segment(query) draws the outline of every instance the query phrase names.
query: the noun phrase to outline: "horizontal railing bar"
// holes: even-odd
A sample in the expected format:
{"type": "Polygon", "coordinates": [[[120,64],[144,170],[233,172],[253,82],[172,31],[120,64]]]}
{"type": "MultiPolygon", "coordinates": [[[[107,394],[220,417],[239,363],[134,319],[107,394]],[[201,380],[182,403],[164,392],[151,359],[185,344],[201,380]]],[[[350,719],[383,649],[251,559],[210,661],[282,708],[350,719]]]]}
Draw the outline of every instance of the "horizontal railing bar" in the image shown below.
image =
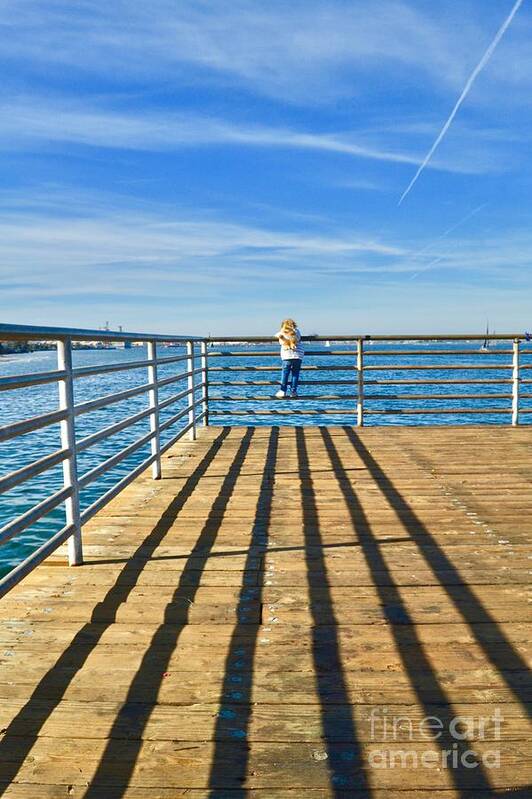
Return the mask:
{"type": "Polygon", "coordinates": [[[7,524],[0,528],[0,544],[3,544],[26,529],[31,526],[42,517],[50,512],[72,495],[73,487],[66,487],[56,492],[7,524]]]}
{"type": "Polygon", "coordinates": [[[184,416],[193,408],[195,408],[204,402],[202,397],[195,402],[189,405],[185,408],[160,424],[160,432],[161,432],[167,429],[184,416]]]}
{"type": "Polygon", "coordinates": [[[58,327],[50,327],[23,325],[0,324],[0,339],[13,340],[55,340],[67,338],[77,341],[89,340],[119,342],[124,341],[136,342],[141,341],[170,342],[205,341],[205,337],[190,335],[178,335],[114,331],[58,327]]]}
{"type": "MultiPolygon", "coordinates": [[[[476,365],[474,364],[452,365],[445,364],[437,365],[391,365],[384,364],[380,365],[364,366],[364,372],[369,371],[426,371],[430,370],[439,371],[465,371],[498,370],[511,369],[513,365],[509,364],[476,365]]],[[[210,367],[208,372],[275,372],[279,371],[279,367],[261,366],[223,366],[221,367],[210,367]]],[[[310,366],[302,366],[300,371],[356,371],[356,366],[320,365],[314,365],[310,366]]]]}
{"type": "Polygon", "coordinates": [[[483,378],[476,379],[457,379],[441,380],[435,379],[423,380],[415,379],[411,380],[407,379],[380,379],[364,380],[364,386],[375,385],[463,385],[489,385],[512,384],[512,378],[483,378]]]}
{"type": "Polygon", "coordinates": [[[0,442],[37,430],[50,425],[58,423],[66,419],[67,413],[65,410],[58,410],[27,419],[0,427],[0,442]]]}
{"type": "Polygon", "coordinates": [[[0,580],[0,598],[4,596],[11,590],[25,577],[30,573],[64,543],[75,531],[75,525],[67,525],[57,532],[0,580]]]}
{"type": "Polygon", "coordinates": [[[139,439],[134,442],[89,471],[80,476],[78,480],[80,488],[82,489],[117,465],[140,448],[148,443],[156,435],[155,431],[150,431],[139,439]]]}
{"type": "Polygon", "coordinates": [[[184,398],[190,394],[193,394],[195,389],[188,389],[188,388],[180,392],[171,396],[164,400],[159,402],[159,411],[167,407],[184,398]]]}
{"type": "MultiPolygon", "coordinates": [[[[418,341],[482,341],[486,340],[493,341],[517,340],[524,341],[526,336],[522,332],[517,333],[495,334],[474,333],[465,334],[411,334],[395,335],[358,333],[360,334],[318,335],[302,335],[302,341],[320,341],[341,342],[362,340],[366,342],[371,341],[407,341],[411,342],[418,341]]],[[[203,339],[207,342],[215,344],[222,344],[271,343],[275,340],[275,336],[223,336],[217,337],[213,336],[203,339]]]]}
{"type": "Polygon", "coordinates": [[[290,409],[289,408],[276,410],[264,409],[259,409],[253,410],[249,409],[237,410],[227,410],[211,411],[209,415],[222,416],[231,416],[250,415],[254,416],[267,415],[332,415],[336,414],[345,415],[356,416],[356,409],[316,409],[308,410],[290,409]]]}
{"type": "Polygon", "coordinates": [[[432,370],[439,371],[445,371],[454,370],[463,371],[470,370],[474,371],[485,370],[497,370],[512,369],[512,364],[507,363],[505,364],[485,364],[481,365],[471,364],[449,365],[450,364],[428,365],[420,365],[416,364],[402,365],[390,365],[382,364],[378,365],[364,366],[364,371],[409,371],[407,370],[424,371],[432,370]]]}
{"type": "Polygon", "coordinates": [[[147,408],[108,426],[82,439],[77,443],[76,452],[79,453],[107,438],[135,424],[149,416],[154,411],[150,408],[147,408]]]}
{"type": "Polygon", "coordinates": [[[200,374],[203,370],[201,368],[197,368],[197,369],[164,378],[158,380],[157,387],[162,387],[177,382],[186,378],[200,374]]]}
{"type": "Polygon", "coordinates": [[[0,391],[14,390],[58,381],[65,378],[67,372],[60,370],[44,372],[30,374],[23,374],[4,377],[0,378],[0,391]]]}
{"type": "MultiPolygon", "coordinates": [[[[237,366],[233,367],[229,366],[224,366],[220,367],[209,367],[209,372],[229,372],[250,371],[254,372],[269,371],[277,372],[280,371],[280,367],[261,366],[237,366]]],[[[313,365],[311,366],[302,366],[300,371],[318,371],[322,370],[327,371],[351,371],[356,370],[356,366],[339,366],[333,365],[329,366],[321,365],[313,365]]]]}
{"type": "MultiPolygon", "coordinates": [[[[279,357],[280,353],[279,349],[272,351],[221,351],[209,351],[209,358],[214,357],[246,357],[250,358],[259,357],[279,357]]],[[[356,356],[356,349],[354,346],[352,350],[332,350],[328,349],[318,350],[305,350],[305,356],[328,356],[351,357],[356,356]]]]}
{"type": "MultiPolygon", "coordinates": [[[[378,350],[365,349],[364,354],[367,358],[377,356],[383,357],[424,356],[475,356],[484,357],[488,355],[513,355],[513,350],[509,349],[484,351],[476,349],[458,350],[378,350]]],[[[279,350],[273,351],[259,351],[209,351],[209,358],[216,357],[244,357],[248,358],[269,357],[279,357],[279,350]]],[[[327,357],[331,356],[344,357],[356,357],[356,347],[350,350],[334,350],[330,349],[316,350],[305,350],[305,356],[327,357]]]]}
{"type": "MultiPolygon", "coordinates": [[[[512,384],[512,378],[502,378],[484,379],[478,378],[476,379],[458,379],[442,380],[434,379],[430,380],[386,379],[375,379],[363,381],[366,386],[373,385],[491,385],[512,384]]],[[[276,380],[268,381],[251,381],[210,381],[209,386],[223,387],[279,385],[280,381],[276,380]]],[[[357,380],[312,380],[306,381],[302,380],[298,382],[300,386],[329,385],[342,385],[357,386],[357,380]]],[[[521,380],[521,384],[528,383],[532,383],[532,380],[521,380]]]]}
{"type": "Polygon", "coordinates": [[[74,414],[77,416],[92,411],[97,410],[147,392],[154,388],[154,384],[147,383],[128,389],[81,403],[74,406],[74,414]]]}
{"type": "MultiPolygon", "coordinates": [[[[477,400],[504,399],[512,399],[512,393],[482,394],[405,394],[371,394],[365,393],[365,399],[369,401],[396,400],[416,401],[421,400],[460,400],[464,399],[477,400]]],[[[210,401],[227,402],[245,402],[252,401],[275,402],[279,400],[274,395],[238,397],[240,396],[217,396],[211,395],[210,401]]],[[[352,401],[357,399],[357,395],[341,394],[339,395],[298,395],[297,399],[286,397],[292,401],[333,401],[337,400],[344,401],[352,401]]]]}
{"type": "MultiPolygon", "coordinates": [[[[224,395],[218,396],[214,395],[210,395],[209,402],[246,402],[250,401],[255,402],[277,402],[280,400],[275,395],[253,396],[234,396],[224,395]]],[[[356,395],[300,395],[296,398],[285,397],[294,401],[312,401],[321,400],[325,401],[344,400],[356,400],[356,395]]]]}
{"type": "Polygon", "coordinates": [[[71,451],[67,449],[61,449],[53,452],[43,457],[0,478],[0,494],[5,492],[23,483],[52,468],[62,462],[71,455],[71,451]]]}
{"type": "Polygon", "coordinates": [[[82,525],[86,524],[92,517],[104,507],[154,462],[158,454],[154,453],[147,458],[107,491],[107,492],[100,497],[81,513],[81,521],[82,525]]]}
{"type": "Polygon", "coordinates": [[[506,399],[512,399],[512,393],[476,394],[410,394],[396,394],[390,395],[388,394],[376,395],[365,393],[365,400],[412,400],[416,401],[421,400],[477,400],[506,399]]]}
{"type": "Polygon", "coordinates": [[[146,359],[139,361],[131,361],[121,363],[117,362],[110,364],[105,364],[83,367],[77,367],[73,369],[73,377],[78,378],[111,373],[119,371],[126,371],[144,368],[152,364],[152,360],[146,359]]]}
{"type": "MultiPolygon", "coordinates": [[[[347,409],[324,409],[302,410],[295,409],[277,410],[261,410],[263,409],[252,410],[246,409],[234,411],[226,410],[212,411],[210,415],[220,416],[263,415],[349,415],[353,416],[355,411],[347,409]]],[[[371,415],[388,414],[433,414],[435,415],[453,413],[462,414],[468,414],[511,413],[511,409],[492,408],[486,409],[396,409],[366,410],[363,412],[371,415]]],[[[532,413],[532,408],[528,410],[532,413]]]]}
{"type": "Polygon", "coordinates": [[[391,409],[381,409],[365,410],[369,415],[390,414],[432,414],[436,415],[443,414],[480,414],[503,413],[511,413],[511,408],[482,408],[440,409],[436,408],[432,409],[428,408],[422,409],[391,409]]]}
{"type": "Polygon", "coordinates": [[[185,355],[173,356],[169,356],[157,357],[157,365],[164,364],[169,364],[184,361],[188,359],[188,355],[186,353],[185,355]]]}
{"type": "Polygon", "coordinates": [[[187,389],[177,394],[175,394],[164,400],[159,402],[159,411],[173,404],[177,401],[187,396],[195,393],[204,387],[206,383],[202,382],[194,385],[193,389],[187,389]]]}
{"type": "MultiPolygon", "coordinates": [[[[280,380],[273,380],[255,381],[251,380],[247,381],[215,381],[209,380],[209,386],[223,387],[234,386],[253,386],[280,385],[280,380]]],[[[300,380],[299,385],[311,386],[318,385],[342,385],[357,386],[357,380],[314,380],[308,381],[300,380]]]]}
{"type": "MultiPolygon", "coordinates": [[[[117,342],[121,341],[140,342],[151,341],[163,343],[172,342],[203,341],[216,344],[233,343],[272,343],[276,336],[217,336],[178,335],[75,328],[0,324],[0,339],[13,340],[53,340],[69,338],[75,341],[91,340],[117,342]]],[[[400,335],[359,333],[351,334],[306,335],[302,336],[303,341],[324,341],[339,342],[364,340],[365,341],[484,341],[526,340],[523,332],[490,334],[478,333],[446,334],[404,334],[400,335]]]]}
{"type": "Polygon", "coordinates": [[[372,357],[376,356],[380,357],[391,356],[395,357],[410,356],[476,356],[480,357],[506,355],[512,355],[514,350],[508,349],[482,351],[478,349],[452,350],[373,350],[370,348],[364,350],[364,357],[372,357]]]}
{"type": "Polygon", "coordinates": [[[163,454],[169,449],[181,438],[188,432],[193,428],[193,426],[203,419],[206,414],[206,410],[195,416],[195,421],[189,423],[184,427],[179,430],[179,432],[163,445],[161,447],[161,454],[163,454]]]}

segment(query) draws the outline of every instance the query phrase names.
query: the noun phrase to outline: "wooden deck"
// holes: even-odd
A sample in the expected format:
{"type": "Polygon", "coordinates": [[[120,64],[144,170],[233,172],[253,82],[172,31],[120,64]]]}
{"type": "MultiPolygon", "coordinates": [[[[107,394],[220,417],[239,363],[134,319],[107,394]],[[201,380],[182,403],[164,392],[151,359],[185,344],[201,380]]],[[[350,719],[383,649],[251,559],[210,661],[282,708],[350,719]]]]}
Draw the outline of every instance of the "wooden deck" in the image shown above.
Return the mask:
{"type": "Polygon", "coordinates": [[[499,797],[513,787],[512,797],[532,796],[529,713],[532,688],[526,666],[532,625],[527,603],[532,522],[532,428],[236,428],[206,428],[195,443],[180,443],[166,456],[162,481],[142,476],[85,528],[86,565],[72,570],[58,562],[41,566],[0,604],[0,795],[9,799],[177,799],[319,799],[353,797],[439,799],[499,797]]]}

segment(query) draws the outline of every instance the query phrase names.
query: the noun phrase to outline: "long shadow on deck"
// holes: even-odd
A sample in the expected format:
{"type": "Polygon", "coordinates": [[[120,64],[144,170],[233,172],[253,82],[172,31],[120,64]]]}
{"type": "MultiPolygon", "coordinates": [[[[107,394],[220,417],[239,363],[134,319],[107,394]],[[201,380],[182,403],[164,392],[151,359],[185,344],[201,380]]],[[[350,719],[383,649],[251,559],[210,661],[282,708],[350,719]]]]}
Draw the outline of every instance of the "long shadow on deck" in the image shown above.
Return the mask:
{"type": "Polygon", "coordinates": [[[363,766],[361,750],[340,651],[340,644],[322,541],[315,491],[313,487],[304,428],[298,427],[295,431],[300,477],[301,483],[306,476],[309,480],[308,492],[302,494],[302,505],[309,598],[312,621],[312,650],[316,683],[319,699],[324,740],[327,748],[327,762],[332,795],[338,798],[344,796],[347,789],[357,789],[370,797],[369,785],[363,766]],[[331,704],[331,687],[334,693],[335,704],[331,704]],[[314,541],[310,536],[314,530],[314,541]]]}
{"type": "Polygon", "coordinates": [[[356,452],[367,467],[381,493],[409,533],[413,542],[418,545],[419,551],[438,579],[442,569],[456,578],[452,582],[439,583],[469,626],[479,645],[525,710],[530,716],[531,708],[529,699],[531,684],[522,679],[529,671],[527,662],[513,647],[506,637],[500,625],[492,617],[469,586],[460,579],[460,571],[447,555],[393,483],[391,479],[381,467],[352,428],[345,427],[344,431],[356,452]]]}
{"type": "Polygon", "coordinates": [[[320,428],[326,450],[330,459],[336,479],[352,519],[353,528],[357,531],[368,567],[376,575],[386,575],[386,585],[382,586],[382,580],[376,577],[374,584],[382,606],[388,618],[389,627],[406,673],[426,716],[434,716],[434,705],[438,706],[437,715],[444,727],[437,743],[446,752],[456,749],[459,757],[458,768],[448,768],[449,774],[459,792],[470,790],[490,792],[490,785],[479,760],[476,768],[464,767],[461,762],[461,755],[472,747],[469,742],[458,740],[451,735],[448,727],[456,715],[418,636],[415,625],[381,550],[380,542],[373,534],[369,521],[345,470],[328,428],[320,428]]]}
{"type": "MultiPolygon", "coordinates": [[[[252,712],[253,668],[259,630],[258,624],[254,629],[254,634],[242,638],[241,629],[238,625],[234,629],[229,645],[219,703],[219,709],[214,732],[215,747],[209,780],[210,799],[215,799],[220,796],[219,790],[240,783],[243,787],[231,791],[231,799],[241,799],[249,793],[242,783],[246,782],[250,750],[246,744],[252,712]],[[235,760],[228,761],[225,741],[234,741],[235,760]]],[[[245,570],[254,552],[258,550],[266,551],[269,531],[279,434],[279,427],[271,430],[253,523],[245,570]]],[[[262,557],[259,573],[257,601],[261,602],[263,589],[264,561],[262,557]]],[[[238,607],[246,603],[247,588],[243,585],[240,592],[238,607]]]]}
{"type": "Polygon", "coordinates": [[[0,797],[4,794],[10,782],[14,780],[21,766],[30,752],[44,724],[62,699],[72,681],[84,665],[106,631],[114,622],[113,617],[135,587],[140,576],[151,556],[164,539],[180,511],[188,500],[219,451],[230,432],[230,428],[223,428],[216,439],[165,512],[120,573],[116,581],[103,600],[95,608],[92,621],[82,627],[54,665],[41,680],[28,701],[8,726],[0,743],[0,797]],[[95,631],[95,623],[100,609],[105,609],[107,623],[98,624],[95,631]],[[17,742],[16,759],[12,755],[14,738],[17,742]]]}
{"type": "MultiPolygon", "coordinates": [[[[155,632],[132,681],[123,706],[116,717],[98,767],[85,794],[84,799],[101,799],[102,786],[113,786],[112,799],[119,799],[126,791],[143,743],[143,733],[157,699],[164,673],[177,646],[181,634],[188,622],[188,609],[182,621],[177,623],[165,613],[164,621],[155,632]],[[129,741],[127,762],[123,758],[123,730],[129,728],[134,736],[129,741]],[[115,785],[119,773],[119,785],[115,785]]],[[[174,602],[186,587],[190,606],[199,587],[199,582],[222,524],[224,512],[227,508],[250,447],[255,428],[251,427],[246,430],[198,538],[180,577],[170,605],[174,602]],[[198,579],[194,586],[190,588],[189,574],[192,570],[198,579]]],[[[242,602],[238,608],[239,620],[243,624],[252,621],[249,595],[246,604],[242,602]]],[[[226,746],[223,754],[229,766],[228,772],[233,773],[239,758],[239,753],[235,753],[226,746]]],[[[178,514],[172,514],[172,522],[178,514]]]]}

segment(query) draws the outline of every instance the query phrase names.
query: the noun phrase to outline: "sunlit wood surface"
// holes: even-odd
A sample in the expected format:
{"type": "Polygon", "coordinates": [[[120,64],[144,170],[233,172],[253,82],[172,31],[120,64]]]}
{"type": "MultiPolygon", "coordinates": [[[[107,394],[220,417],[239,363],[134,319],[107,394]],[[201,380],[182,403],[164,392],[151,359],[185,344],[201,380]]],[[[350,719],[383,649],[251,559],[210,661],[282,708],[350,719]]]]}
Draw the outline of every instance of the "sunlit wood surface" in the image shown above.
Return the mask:
{"type": "Polygon", "coordinates": [[[528,598],[532,520],[532,428],[292,428],[214,427],[202,430],[197,442],[178,443],[165,459],[162,481],[143,475],[84,529],[86,565],[70,570],[60,558],[39,568],[0,603],[0,795],[13,799],[177,799],[319,799],[353,797],[417,799],[488,799],[518,788],[511,796],[531,797],[530,707],[531,685],[527,666],[532,626],[528,598]],[[466,767],[460,759],[471,749],[480,765],[466,767]],[[436,718],[440,736],[427,735],[428,716],[436,718]],[[498,752],[499,766],[486,764],[498,752]]]}

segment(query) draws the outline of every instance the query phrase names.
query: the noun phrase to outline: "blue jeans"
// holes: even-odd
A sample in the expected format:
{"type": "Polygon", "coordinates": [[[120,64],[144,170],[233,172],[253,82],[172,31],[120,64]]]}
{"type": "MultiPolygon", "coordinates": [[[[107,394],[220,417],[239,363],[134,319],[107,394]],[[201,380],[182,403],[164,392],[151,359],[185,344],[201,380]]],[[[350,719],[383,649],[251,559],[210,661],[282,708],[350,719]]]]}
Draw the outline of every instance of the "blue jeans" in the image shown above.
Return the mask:
{"type": "Polygon", "coordinates": [[[295,358],[282,361],[281,390],[285,392],[287,391],[288,384],[290,379],[292,393],[296,393],[298,385],[300,371],[303,359],[295,358]]]}

